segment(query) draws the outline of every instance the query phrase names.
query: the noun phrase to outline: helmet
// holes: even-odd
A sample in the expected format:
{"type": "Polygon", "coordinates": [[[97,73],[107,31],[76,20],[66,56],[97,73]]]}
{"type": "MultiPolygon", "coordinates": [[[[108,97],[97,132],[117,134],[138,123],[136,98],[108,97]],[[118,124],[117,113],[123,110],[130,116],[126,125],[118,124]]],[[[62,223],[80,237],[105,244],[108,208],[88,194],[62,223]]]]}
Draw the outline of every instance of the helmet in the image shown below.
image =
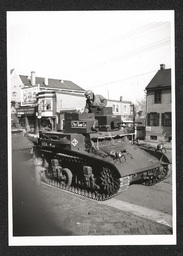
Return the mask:
{"type": "Polygon", "coordinates": [[[91,94],[93,94],[93,91],[89,90],[85,91],[85,97],[86,97],[91,94]]]}

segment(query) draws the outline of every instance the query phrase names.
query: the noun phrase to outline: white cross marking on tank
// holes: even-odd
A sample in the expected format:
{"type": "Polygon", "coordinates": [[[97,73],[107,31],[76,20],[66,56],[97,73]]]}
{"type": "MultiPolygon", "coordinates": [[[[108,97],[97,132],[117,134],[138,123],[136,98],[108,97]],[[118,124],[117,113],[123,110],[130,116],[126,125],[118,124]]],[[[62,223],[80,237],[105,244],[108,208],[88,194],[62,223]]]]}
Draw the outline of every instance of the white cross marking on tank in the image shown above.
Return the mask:
{"type": "Polygon", "coordinates": [[[71,142],[73,146],[76,146],[78,143],[78,141],[74,138],[71,142]]]}

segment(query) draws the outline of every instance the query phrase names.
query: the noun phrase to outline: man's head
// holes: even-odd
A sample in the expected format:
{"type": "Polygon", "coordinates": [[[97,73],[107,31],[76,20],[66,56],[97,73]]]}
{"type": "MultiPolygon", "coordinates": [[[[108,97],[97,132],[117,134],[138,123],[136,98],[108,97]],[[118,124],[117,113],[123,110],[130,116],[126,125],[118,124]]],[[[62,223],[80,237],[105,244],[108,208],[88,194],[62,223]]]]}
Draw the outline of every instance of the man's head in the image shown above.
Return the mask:
{"type": "Polygon", "coordinates": [[[87,90],[85,93],[85,97],[88,99],[93,99],[94,94],[91,90],[87,90]]]}

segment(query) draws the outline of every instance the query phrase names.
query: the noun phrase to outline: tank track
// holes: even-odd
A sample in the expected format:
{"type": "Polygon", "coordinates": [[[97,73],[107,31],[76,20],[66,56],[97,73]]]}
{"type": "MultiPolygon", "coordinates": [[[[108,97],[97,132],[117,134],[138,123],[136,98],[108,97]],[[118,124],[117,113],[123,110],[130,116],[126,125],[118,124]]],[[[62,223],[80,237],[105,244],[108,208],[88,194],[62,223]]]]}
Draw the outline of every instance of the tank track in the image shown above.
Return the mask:
{"type": "Polygon", "coordinates": [[[167,165],[163,167],[163,171],[158,175],[156,176],[153,175],[155,174],[150,171],[148,171],[144,172],[143,179],[145,180],[140,184],[147,186],[152,186],[164,180],[169,177],[171,170],[170,171],[170,167],[171,166],[167,165]]]}
{"type": "MultiPolygon", "coordinates": [[[[130,184],[136,184],[136,181],[131,183],[131,176],[127,176],[122,178],[113,179],[113,174],[111,170],[111,166],[107,163],[103,163],[103,161],[98,161],[102,167],[102,171],[100,172],[101,176],[101,183],[104,189],[105,190],[101,191],[85,187],[79,186],[76,184],[69,186],[49,175],[47,175],[47,171],[43,172],[42,178],[42,182],[46,183],[50,185],[85,197],[95,200],[100,201],[104,201],[109,199],[115,196],[123,191],[127,190],[130,184]],[[106,193],[105,188],[107,191],[106,193]]],[[[141,183],[137,182],[137,184],[148,186],[152,186],[160,182],[168,177],[170,173],[169,164],[164,166],[155,168],[151,170],[145,171],[139,174],[141,178],[140,177],[141,183]],[[163,168],[161,172],[159,172],[159,168],[163,168]]],[[[51,154],[53,159],[55,158],[62,162],[75,165],[79,164],[81,167],[85,165],[89,165],[94,166],[97,164],[97,159],[93,160],[89,158],[80,157],[76,156],[71,156],[66,154],[60,153],[52,154],[52,152],[47,150],[41,150],[44,152],[43,155],[46,153],[50,155],[51,154]]]]}
{"type": "MultiPolygon", "coordinates": [[[[100,201],[104,201],[109,199],[115,196],[128,188],[130,181],[130,180],[129,176],[122,178],[115,179],[113,178],[113,174],[109,167],[108,168],[107,164],[102,168],[101,175],[101,182],[102,186],[107,189],[102,192],[97,190],[80,186],[74,185],[69,186],[59,181],[58,180],[47,175],[47,171],[44,172],[42,176],[42,180],[43,182],[55,187],[86,197],[95,200],[100,201]]],[[[96,165],[96,161],[94,162],[91,160],[86,159],[82,157],[70,156],[61,153],[57,153],[56,156],[61,162],[63,161],[65,162],[83,165],[92,165],[92,166],[96,165]]]]}

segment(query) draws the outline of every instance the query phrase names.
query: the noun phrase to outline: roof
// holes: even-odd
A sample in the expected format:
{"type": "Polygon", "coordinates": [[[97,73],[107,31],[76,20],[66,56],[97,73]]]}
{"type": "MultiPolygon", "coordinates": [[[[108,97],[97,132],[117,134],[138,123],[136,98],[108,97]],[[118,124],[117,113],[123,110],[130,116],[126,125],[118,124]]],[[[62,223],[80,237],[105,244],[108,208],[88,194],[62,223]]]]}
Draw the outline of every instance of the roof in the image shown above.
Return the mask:
{"type": "MultiPolygon", "coordinates": [[[[44,80],[45,82],[45,79],[40,77],[36,77],[36,79],[35,83],[40,85],[40,87],[45,88],[52,88],[59,89],[70,90],[74,90],[85,91],[85,90],[71,81],[66,80],[52,79],[48,79],[48,85],[45,85],[44,80]]],[[[31,80],[28,76],[22,75],[20,75],[21,80],[24,85],[31,86],[31,80]]]]}
{"type": "Polygon", "coordinates": [[[117,100],[107,99],[108,102],[112,102],[121,103],[127,103],[131,104],[131,101],[126,100],[122,100],[121,102],[121,100],[117,100]]]}
{"type": "Polygon", "coordinates": [[[13,73],[14,69],[11,69],[10,71],[10,75],[13,73]]]}
{"type": "Polygon", "coordinates": [[[157,89],[155,88],[159,89],[167,87],[171,87],[171,69],[162,69],[158,71],[147,86],[146,88],[147,90],[150,89],[157,89]]]}

